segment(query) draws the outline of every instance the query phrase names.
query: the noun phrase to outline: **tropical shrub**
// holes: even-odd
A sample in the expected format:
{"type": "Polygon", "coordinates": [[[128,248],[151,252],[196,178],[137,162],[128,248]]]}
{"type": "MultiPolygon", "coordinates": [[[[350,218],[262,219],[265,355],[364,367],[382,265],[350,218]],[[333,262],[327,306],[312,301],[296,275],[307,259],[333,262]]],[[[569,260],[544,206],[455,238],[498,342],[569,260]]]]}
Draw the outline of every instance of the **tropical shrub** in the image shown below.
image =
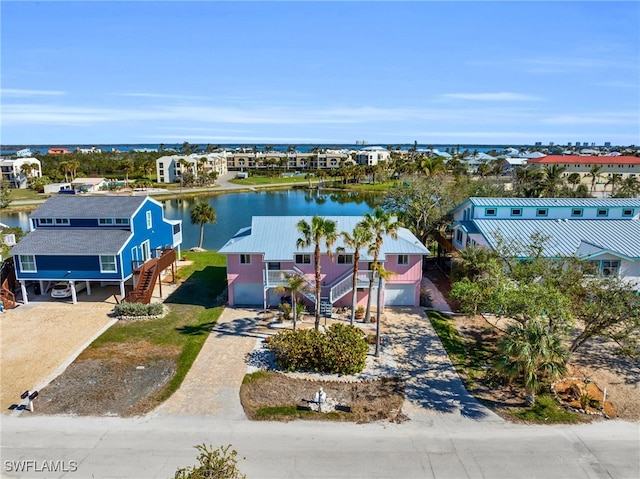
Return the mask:
{"type": "Polygon", "coordinates": [[[290,330],[282,331],[271,338],[267,344],[268,349],[274,352],[277,365],[288,371],[307,370],[341,374],[356,374],[364,369],[369,348],[361,330],[350,325],[334,324],[328,328],[324,333],[314,329],[307,329],[294,331],[290,330]]]}
{"type": "Polygon", "coordinates": [[[199,451],[198,460],[198,465],[185,468],[179,468],[174,475],[175,479],[246,479],[245,475],[241,474],[237,466],[238,460],[236,451],[231,449],[231,445],[222,446],[215,450],[211,450],[206,445],[202,444],[194,447],[199,451]]]}
{"type": "Polygon", "coordinates": [[[114,308],[114,314],[118,317],[137,317],[160,316],[163,312],[163,305],[160,303],[152,303],[148,304],[128,302],[124,302],[116,305],[114,308]]]}

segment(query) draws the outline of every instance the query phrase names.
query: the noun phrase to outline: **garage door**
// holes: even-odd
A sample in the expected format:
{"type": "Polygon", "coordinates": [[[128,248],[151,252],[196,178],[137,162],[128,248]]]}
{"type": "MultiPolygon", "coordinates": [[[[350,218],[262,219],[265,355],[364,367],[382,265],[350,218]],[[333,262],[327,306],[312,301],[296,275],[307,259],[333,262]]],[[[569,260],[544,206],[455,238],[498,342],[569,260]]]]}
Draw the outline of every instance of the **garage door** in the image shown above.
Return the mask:
{"type": "Polygon", "coordinates": [[[234,298],[233,299],[234,305],[259,306],[263,306],[263,289],[262,284],[253,284],[241,283],[239,284],[234,284],[233,291],[234,298]]]}
{"type": "Polygon", "coordinates": [[[385,289],[385,305],[394,306],[414,306],[414,298],[415,286],[411,284],[404,284],[402,285],[387,285],[385,289]]]}

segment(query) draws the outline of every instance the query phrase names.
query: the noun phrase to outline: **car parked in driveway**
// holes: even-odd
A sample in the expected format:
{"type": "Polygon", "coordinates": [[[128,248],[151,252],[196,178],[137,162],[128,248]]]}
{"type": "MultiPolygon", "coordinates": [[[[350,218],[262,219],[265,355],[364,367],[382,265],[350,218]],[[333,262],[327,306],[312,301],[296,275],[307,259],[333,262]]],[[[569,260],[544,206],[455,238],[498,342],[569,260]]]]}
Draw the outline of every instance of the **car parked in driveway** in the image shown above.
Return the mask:
{"type": "MultiPolygon", "coordinates": [[[[54,285],[51,291],[51,298],[67,298],[72,296],[71,285],[70,283],[65,281],[66,282],[59,282],[54,285]]],[[[84,281],[75,283],[76,294],[86,288],[86,284],[84,281]]]]}

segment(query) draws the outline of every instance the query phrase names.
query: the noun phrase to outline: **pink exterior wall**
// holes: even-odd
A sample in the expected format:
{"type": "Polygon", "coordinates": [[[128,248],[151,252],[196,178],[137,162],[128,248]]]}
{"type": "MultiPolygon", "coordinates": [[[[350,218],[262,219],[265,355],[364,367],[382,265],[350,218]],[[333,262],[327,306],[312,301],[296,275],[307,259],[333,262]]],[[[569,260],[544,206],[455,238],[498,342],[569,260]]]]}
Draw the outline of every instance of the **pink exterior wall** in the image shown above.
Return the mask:
{"type": "Polygon", "coordinates": [[[263,283],[263,273],[265,266],[262,260],[262,254],[257,254],[251,255],[251,264],[240,264],[240,255],[236,254],[229,254],[227,257],[227,270],[228,280],[230,275],[235,275],[233,280],[242,283],[263,283]]]}
{"type": "MultiPolygon", "coordinates": [[[[262,254],[251,254],[251,264],[240,264],[240,254],[228,254],[227,259],[227,274],[229,293],[229,305],[233,306],[233,296],[234,284],[242,283],[253,284],[263,284],[263,274],[267,264],[262,261],[262,254]]],[[[415,305],[419,305],[420,285],[422,276],[420,255],[409,255],[409,265],[398,265],[398,255],[389,254],[383,264],[386,269],[395,273],[390,277],[388,284],[415,284],[415,305]]],[[[323,285],[330,285],[336,280],[351,272],[354,266],[350,264],[338,264],[335,256],[332,261],[327,255],[322,255],[321,262],[321,276],[323,285]]],[[[291,270],[295,267],[313,279],[315,275],[313,257],[310,264],[299,264],[292,262],[280,262],[280,270],[291,270]]],[[[336,301],[335,306],[351,306],[352,295],[348,294],[336,301]]],[[[366,305],[368,293],[367,289],[358,292],[358,305],[366,305]]],[[[359,261],[359,271],[365,271],[369,269],[369,261],[359,261]]],[[[324,288],[322,294],[323,296],[328,295],[328,288],[324,288]]]]}

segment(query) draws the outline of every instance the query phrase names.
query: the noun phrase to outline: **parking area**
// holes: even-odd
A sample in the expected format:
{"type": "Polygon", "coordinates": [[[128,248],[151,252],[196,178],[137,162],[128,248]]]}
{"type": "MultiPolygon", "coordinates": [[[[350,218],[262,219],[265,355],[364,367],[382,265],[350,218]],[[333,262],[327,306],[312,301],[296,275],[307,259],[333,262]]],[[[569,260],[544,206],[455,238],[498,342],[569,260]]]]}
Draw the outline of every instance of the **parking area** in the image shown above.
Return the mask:
{"type": "Polygon", "coordinates": [[[114,294],[118,294],[119,288],[114,286],[100,287],[93,287],[91,297],[84,292],[78,294],[78,303],[73,305],[70,298],[59,300],[53,299],[48,295],[34,296],[31,302],[26,305],[21,304],[0,316],[0,384],[0,407],[3,413],[8,413],[11,405],[20,403],[20,394],[28,389],[32,391],[42,387],[66,368],[80,352],[116,320],[110,316],[116,301],[114,294]]]}

